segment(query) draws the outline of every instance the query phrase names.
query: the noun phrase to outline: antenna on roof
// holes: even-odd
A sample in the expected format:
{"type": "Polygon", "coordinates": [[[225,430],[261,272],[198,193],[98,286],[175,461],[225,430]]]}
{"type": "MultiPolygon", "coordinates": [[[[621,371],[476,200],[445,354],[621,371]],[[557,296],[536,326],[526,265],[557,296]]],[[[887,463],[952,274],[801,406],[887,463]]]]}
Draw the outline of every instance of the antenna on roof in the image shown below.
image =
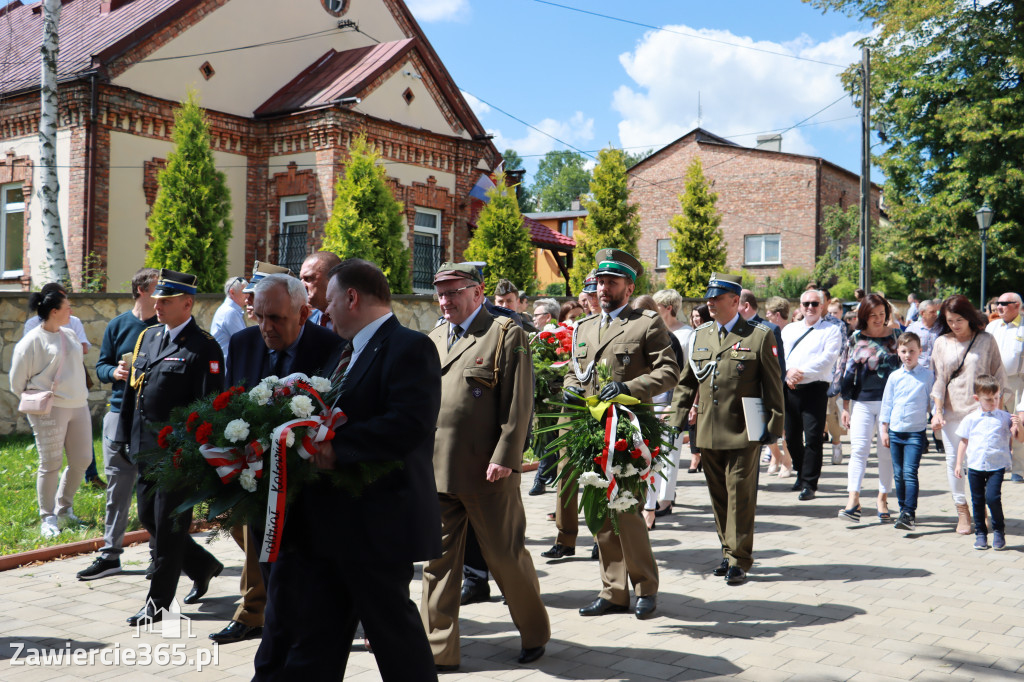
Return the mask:
{"type": "Polygon", "coordinates": [[[702,123],[702,112],[700,96],[700,92],[698,89],[698,96],[697,119],[697,127],[700,128],[702,123]]]}

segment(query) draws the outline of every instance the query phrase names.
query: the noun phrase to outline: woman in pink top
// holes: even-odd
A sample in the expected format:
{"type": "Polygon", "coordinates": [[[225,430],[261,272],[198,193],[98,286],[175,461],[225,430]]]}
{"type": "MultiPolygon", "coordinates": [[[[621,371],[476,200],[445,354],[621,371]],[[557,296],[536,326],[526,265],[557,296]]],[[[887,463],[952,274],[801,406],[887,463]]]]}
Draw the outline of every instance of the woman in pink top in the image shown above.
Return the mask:
{"type": "Polygon", "coordinates": [[[1006,377],[998,347],[993,336],[984,331],[988,320],[962,295],[955,295],[946,299],[942,304],[938,320],[944,331],[935,341],[930,362],[935,378],[931,394],[933,405],[932,429],[941,432],[946,457],[947,475],[958,518],[956,531],[967,536],[972,532],[972,521],[967,504],[964,479],[956,477],[954,472],[957,448],[961,439],[955,434],[964,416],[978,408],[978,403],[972,399],[975,377],[985,374],[993,375],[1002,387],[1006,385],[1006,377]]]}

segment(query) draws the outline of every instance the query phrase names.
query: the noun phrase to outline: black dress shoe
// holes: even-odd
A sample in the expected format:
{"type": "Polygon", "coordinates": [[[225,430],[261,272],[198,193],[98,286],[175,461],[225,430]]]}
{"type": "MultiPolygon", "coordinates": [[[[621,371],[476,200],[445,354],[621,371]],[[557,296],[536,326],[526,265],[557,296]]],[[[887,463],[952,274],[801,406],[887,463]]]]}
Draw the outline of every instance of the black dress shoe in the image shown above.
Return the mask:
{"type": "Polygon", "coordinates": [[[791,491],[799,491],[803,488],[801,484],[798,480],[793,483],[791,487],[791,491]]]}
{"type": "Polygon", "coordinates": [[[528,494],[532,496],[535,496],[543,494],[546,492],[546,487],[544,481],[536,479],[528,494]]]}
{"type": "Polygon", "coordinates": [[[559,559],[568,556],[575,556],[575,547],[569,547],[556,543],[553,547],[546,551],[541,553],[542,557],[554,559],[559,559]]]}
{"type": "Polygon", "coordinates": [[[580,616],[598,616],[613,613],[627,613],[629,609],[627,605],[618,605],[603,598],[598,597],[595,601],[579,610],[580,616]]]}
{"type": "Polygon", "coordinates": [[[146,580],[151,580],[156,570],[155,564],[152,560],[145,571],[145,576],[146,580]]]}
{"type": "Polygon", "coordinates": [[[595,541],[595,543],[592,548],[591,555],[591,560],[598,560],[599,558],[599,550],[598,546],[595,541]]]}
{"type": "Polygon", "coordinates": [[[475,603],[486,602],[490,601],[490,593],[488,583],[466,581],[462,588],[460,604],[464,606],[475,603]]]}
{"type": "Polygon", "coordinates": [[[457,672],[459,669],[459,664],[435,664],[435,668],[436,672],[440,673],[457,672]]]}
{"type": "Polygon", "coordinates": [[[148,621],[153,623],[161,621],[164,610],[154,608],[151,602],[146,604],[139,612],[127,618],[127,625],[134,627],[143,624],[148,621]]]}
{"type": "Polygon", "coordinates": [[[815,491],[808,487],[804,487],[798,496],[798,500],[803,501],[807,501],[815,499],[815,491]]]}
{"type": "Polygon", "coordinates": [[[746,571],[737,566],[730,566],[725,577],[727,584],[732,585],[739,585],[746,582],[747,576],[746,571]]]}
{"type": "Polygon", "coordinates": [[[192,589],[182,601],[186,604],[195,604],[205,595],[208,590],[211,580],[219,575],[225,566],[216,560],[214,564],[206,575],[199,578],[194,581],[192,589]]]}
{"type": "Polygon", "coordinates": [[[262,636],[262,626],[248,626],[237,621],[231,621],[225,628],[218,632],[210,634],[209,638],[219,644],[224,644],[233,643],[262,636]]]}
{"type": "Polygon", "coordinates": [[[643,620],[651,617],[656,609],[656,595],[651,595],[647,596],[639,596],[637,599],[634,611],[635,617],[638,619],[643,620]]]}
{"type": "Polygon", "coordinates": [[[713,574],[716,576],[721,577],[726,575],[729,569],[729,561],[727,558],[723,558],[719,566],[714,569],[713,574]]]}
{"type": "Polygon", "coordinates": [[[519,664],[525,664],[530,663],[540,658],[545,652],[545,646],[543,646],[521,649],[520,653],[517,660],[519,664]]]}
{"type": "Polygon", "coordinates": [[[661,517],[666,516],[672,513],[674,505],[674,500],[665,507],[656,509],[655,513],[655,517],[661,517]]]}

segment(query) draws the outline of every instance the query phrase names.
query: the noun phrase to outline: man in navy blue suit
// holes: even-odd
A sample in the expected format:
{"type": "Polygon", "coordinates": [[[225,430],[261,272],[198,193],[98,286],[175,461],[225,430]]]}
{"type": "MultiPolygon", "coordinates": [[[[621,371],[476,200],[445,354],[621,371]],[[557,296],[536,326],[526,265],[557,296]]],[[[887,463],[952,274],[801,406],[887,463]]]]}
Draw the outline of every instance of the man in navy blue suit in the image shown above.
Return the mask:
{"type": "MultiPolygon", "coordinates": [[[[299,279],[285,274],[272,274],[261,278],[254,288],[254,309],[257,325],[235,333],[230,338],[226,378],[229,386],[244,385],[250,389],[269,375],[285,376],[297,372],[313,375],[329,376],[331,369],[323,369],[342,344],[342,340],[334,333],[308,321],[310,309],[305,288],[299,279]]],[[[265,578],[268,568],[261,573],[259,558],[261,533],[243,526],[231,529],[233,536],[246,555],[241,578],[242,601],[228,625],[209,637],[221,645],[261,636],[266,599],[265,578]]]]}
{"type": "Polygon", "coordinates": [[[327,480],[305,487],[289,508],[280,554],[272,567],[264,636],[255,659],[255,680],[342,680],[357,622],[362,622],[384,681],[409,682],[437,679],[432,653],[417,610],[408,593],[414,562],[440,556],[440,516],[433,470],[434,436],[441,396],[440,362],[434,345],[424,334],[404,328],[392,314],[387,279],[377,266],[359,259],[349,259],[332,269],[327,290],[327,309],[337,334],[350,340],[335,359],[333,374],[343,378],[336,404],[348,417],[330,442],[321,443],[311,465],[342,471],[360,462],[399,462],[402,466],[375,481],[357,496],[346,495],[327,480]]]}

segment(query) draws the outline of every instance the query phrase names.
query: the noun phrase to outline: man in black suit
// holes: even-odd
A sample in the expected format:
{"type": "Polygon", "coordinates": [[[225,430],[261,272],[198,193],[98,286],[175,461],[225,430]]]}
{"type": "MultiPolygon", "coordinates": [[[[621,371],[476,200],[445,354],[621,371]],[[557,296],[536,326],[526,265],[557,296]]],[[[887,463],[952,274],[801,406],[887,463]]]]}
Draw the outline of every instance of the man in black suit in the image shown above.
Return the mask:
{"type": "MultiPolygon", "coordinates": [[[[220,391],[223,384],[223,356],[220,346],[210,334],[199,327],[192,315],[196,285],[196,276],[162,269],[153,295],[158,324],[144,329],[136,342],[130,376],[124,393],[115,441],[127,444],[127,455],[136,463],[138,453],[158,448],[156,425],[167,420],[173,408],[186,405],[203,396],[220,391]]],[[[187,604],[196,603],[205,594],[212,579],[222,571],[223,565],[188,535],[193,513],[191,509],[175,515],[174,510],[187,499],[185,492],[169,492],[158,489],[147,476],[147,468],[139,463],[137,501],[139,519],[151,536],[154,570],[145,604],[140,611],[127,619],[130,626],[160,620],[173,601],[181,571],[194,581],[193,588],[183,601],[187,604]]]]}
{"type": "MultiPolygon", "coordinates": [[[[271,374],[283,377],[294,372],[301,372],[307,375],[329,376],[331,369],[324,370],[328,360],[342,346],[342,341],[336,334],[309,321],[310,308],[303,283],[294,277],[284,274],[273,274],[262,277],[254,287],[254,314],[258,325],[235,333],[230,339],[226,384],[230,386],[244,385],[249,389],[271,374]]],[[[228,626],[208,636],[220,645],[260,636],[264,622],[264,608],[266,601],[265,579],[260,569],[259,559],[261,534],[255,534],[247,526],[235,526],[230,532],[245,554],[241,583],[242,601],[228,626]]]]}
{"type": "Polygon", "coordinates": [[[360,259],[348,259],[332,270],[327,290],[328,308],[336,334],[351,340],[337,356],[334,372],[342,384],[336,404],[348,417],[332,441],[321,443],[311,463],[321,468],[341,470],[360,462],[400,462],[402,467],[369,485],[359,496],[347,496],[326,480],[306,487],[288,510],[280,555],[272,567],[264,634],[255,662],[255,680],[342,680],[356,623],[361,620],[384,681],[437,680],[432,654],[419,615],[408,594],[414,562],[434,558],[440,555],[440,518],[432,465],[434,435],[441,395],[440,362],[433,343],[423,334],[404,328],[391,313],[389,286],[379,267],[360,259]]]}

